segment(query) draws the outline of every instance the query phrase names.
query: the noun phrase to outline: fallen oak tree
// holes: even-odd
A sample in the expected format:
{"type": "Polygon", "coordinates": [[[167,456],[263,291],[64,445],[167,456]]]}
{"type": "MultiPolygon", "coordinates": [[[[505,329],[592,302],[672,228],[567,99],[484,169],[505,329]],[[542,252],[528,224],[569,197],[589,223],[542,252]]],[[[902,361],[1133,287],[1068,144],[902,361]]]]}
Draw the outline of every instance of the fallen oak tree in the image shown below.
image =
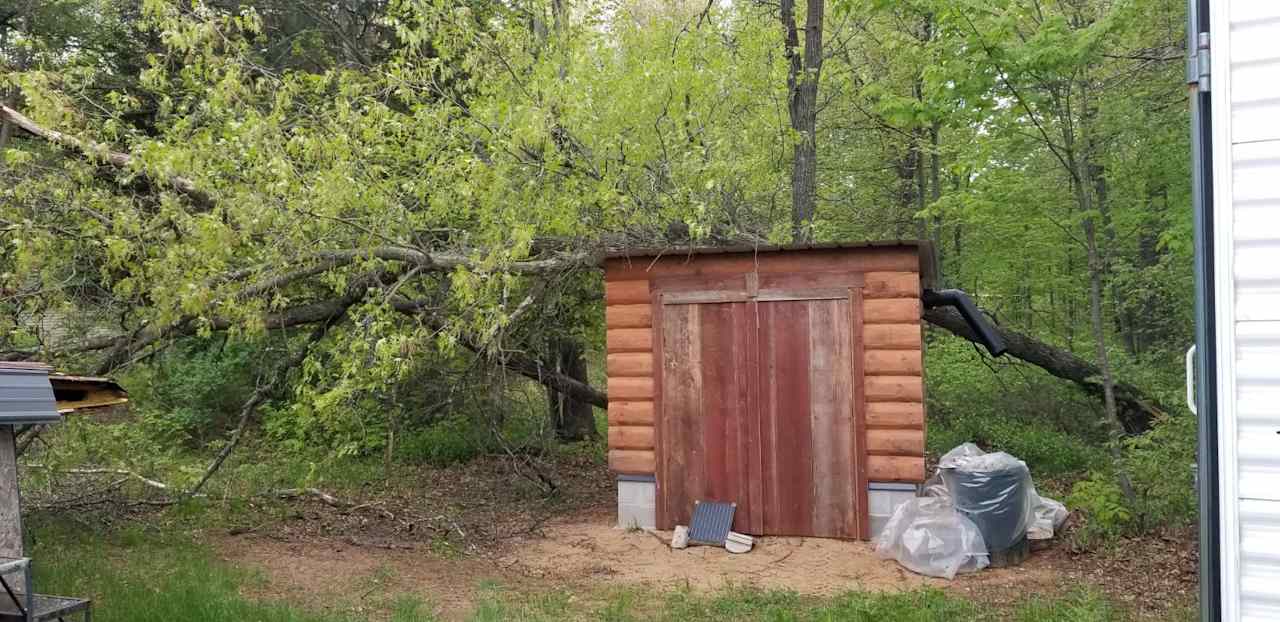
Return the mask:
{"type": "MultiPolygon", "coordinates": [[[[407,266],[420,273],[448,272],[461,268],[483,270],[466,252],[419,248],[412,244],[380,244],[372,247],[319,250],[300,260],[304,267],[271,275],[260,282],[243,288],[237,295],[247,298],[270,295],[288,286],[370,259],[407,266]]],[[[0,105],[0,116],[36,139],[46,141],[90,162],[107,164],[124,174],[143,179],[150,188],[170,188],[189,199],[198,211],[206,211],[217,203],[213,194],[197,187],[190,179],[177,175],[155,180],[129,155],[40,126],[11,108],[0,105]]],[[[164,327],[145,326],[130,334],[91,338],[67,352],[109,351],[96,372],[103,375],[133,359],[141,349],[162,346],[175,337],[194,334],[200,330],[225,330],[233,326],[230,321],[188,315],[164,327]]],[[[1102,397],[1099,367],[1073,353],[1007,328],[997,327],[1011,356],[1045,369],[1050,374],[1073,382],[1092,395],[1102,397]]],[[[525,350],[510,350],[493,357],[494,362],[577,400],[604,409],[609,402],[605,393],[580,380],[556,372],[525,350]]],[[[537,279],[596,266],[603,248],[590,248],[576,252],[563,252],[495,267],[495,271],[537,279]]],[[[278,329],[330,320],[350,306],[346,299],[354,294],[350,292],[338,299],[318,300],[268,314],[262,321],[268,329],[278,329]]],[[[1117,383],[1115,388],[1119,414],[1129,434],[1144,432],[1162,411],[1156,401],[1131,384],[1117,383]]],[[[975,343],[975,336],[954,309],[940,308],[927,311],[922,319],[975,343]]],[[[397,299],[392,302],[396,311],[439,325],[443,320],[428,314],[423,303],[397,299]]],[[[222,282],[239,281],[256,274],[268,274],[269,266],[240,270],[223,275],[222,282]]],[[[462,336],[461,345],[478,354],[490,354],[482,340],[462,336]]],[[[4,352],[3,359],[22,359],[38,355],[33,351],[4,352]]]]}
{"type": "MultiPolygon", "coordinates": [[[[1100,370],[1096,365],[1066,350],[1056,347],[1017,331],[992,323],[992,328],[1004,341],[1009,355],[1045,370],[1052,375],[1072,382],[1100,400],[1104,397],[1100,370]]],[[[1122,382],[1116,382],[1114,388],[1118,415],[1127,433],[1138,434],[1150,429],[1152,422],[1164,412],[1156,402],[1135,386],[1122,382]]],[[[972,329],[954,308],[939,307],[925,311],[923,320],[971,342],[980,343],[972,329]]]]}

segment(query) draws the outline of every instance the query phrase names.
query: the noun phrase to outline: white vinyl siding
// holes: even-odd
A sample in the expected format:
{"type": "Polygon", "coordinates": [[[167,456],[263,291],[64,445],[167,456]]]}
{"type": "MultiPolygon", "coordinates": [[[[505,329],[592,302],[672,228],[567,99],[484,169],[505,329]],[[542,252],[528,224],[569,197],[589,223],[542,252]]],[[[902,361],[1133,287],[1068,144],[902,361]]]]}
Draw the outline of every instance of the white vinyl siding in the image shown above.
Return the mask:
{"type": "Polygon", "coordinates": [[[1214,132],[1215,232],[1218,291],[1219,409],[1223,620],[1280,621],[1280,0],[1227,0],[1215,5],[1211,43],[1213,59],[1211,80],[1214,132]]]}

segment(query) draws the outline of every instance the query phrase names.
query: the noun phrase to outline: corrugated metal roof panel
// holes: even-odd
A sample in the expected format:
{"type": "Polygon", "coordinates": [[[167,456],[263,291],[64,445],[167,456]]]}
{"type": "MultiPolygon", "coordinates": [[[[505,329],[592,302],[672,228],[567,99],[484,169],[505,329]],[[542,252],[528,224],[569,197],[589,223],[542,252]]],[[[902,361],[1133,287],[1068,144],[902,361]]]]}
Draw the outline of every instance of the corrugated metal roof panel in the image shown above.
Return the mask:
{"type": "Polygon", "coordinates": [[[11,366],[0,366],[0,425],[38,424],[55,423],[60,421],[51,384],[48,378],[48,368],[41,366],[11,366]]]}

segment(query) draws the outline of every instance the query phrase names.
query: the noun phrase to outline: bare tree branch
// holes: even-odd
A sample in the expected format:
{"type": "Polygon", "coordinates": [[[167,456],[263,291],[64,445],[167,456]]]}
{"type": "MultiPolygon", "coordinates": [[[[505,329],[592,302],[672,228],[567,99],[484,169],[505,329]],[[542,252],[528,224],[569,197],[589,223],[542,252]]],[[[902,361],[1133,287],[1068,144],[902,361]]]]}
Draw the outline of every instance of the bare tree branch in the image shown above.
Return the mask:
{"type": "Polygon", "coordinates": [[[41,126],[29,118],[6,105],[0,104],[0,121],[7,121],[34,136],[73,152],[89,160],[105,162],[115,168],[141,175],[158,187],[168,187],[186,196],[201,209],[206,210],[213,206],[213,198],[188,178],[176,175],[172,175],[163,180],[156,180],[144,172],[134,169],[134,157],[128,154],[111,150],[108,146],[79,138],[41,126]]]}

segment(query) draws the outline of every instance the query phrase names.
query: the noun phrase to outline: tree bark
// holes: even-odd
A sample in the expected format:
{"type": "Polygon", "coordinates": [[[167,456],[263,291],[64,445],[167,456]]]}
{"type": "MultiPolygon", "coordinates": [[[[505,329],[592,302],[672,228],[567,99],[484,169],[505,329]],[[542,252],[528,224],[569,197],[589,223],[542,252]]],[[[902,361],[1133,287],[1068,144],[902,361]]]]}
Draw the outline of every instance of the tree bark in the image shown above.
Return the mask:
{"type": "Polygon", "coordinates": [[[29,118],[6,105],[0,105],[0,120],[14,125],[37,138],[56,144],[93,162],[101,162],[121,171],[128,171],[158,187],[167,187],[187,197],[200,211],[208,211],[213,206],[213,197],[200,189],[191,179],[173,174],[162,180],[153,179],[145,172],[131,171],[133,156],[125,153],[113,151],[93,141],[86,141],[64,133],[42,127],[29,118]]]}
{"type": "Polygon", "coordinates": [[[781,0],[779,16],[785,33],[785,54],[789,62],[788,77],[788,109],[791,127],[799,135],[793,151],[792,184],[792,219],[793,237],[795,241],[808,241],[812,239],[812,222],[816,208],[816,127],[818,86],[823,59],[823,34],[824,0],[807,0],[804,26],[805,38],[803,53],[798,51],[799,37],[795,14],[795,0],[781,0]]]}
{"type": "MultiPolygon", "coordinates": [[[[1102,373],[1098,366],[1077,356],[1069,351],[1045,343],[1027,335],[995,324],[994,329],[1006,343],[1009,355],[1041,368],[1056,377],[1071,381],[1093,396],[1105,399],[1102,373]]],[[[1134,386],[1118,382],[1113,384],[1112,397],[1116,410],[1116,417],[1123,425],[1125,431],[1130,434],[1138,434],[1149,430],[1153,420],[1164,412],[1156,402],[1134,386]]],[[[943,307],[927,310],[923,316],[926,321],[964,339],[978,344],[977,337],[956,310],[943,307]]]]}
{"type": "MultiPolygon", "coordinates": [[[[548,385],[546,389],[550,418],[558,440],[572,442],[596,439],[597,434],[592,407],[590,403],[577,400],[548,385]]],[[[556,373],[566,376],[584,384],[588,383],[587,368],[581,344],[572,338],[556,337],[549,340],[548,351],[552,370],[556,373]]]]}

